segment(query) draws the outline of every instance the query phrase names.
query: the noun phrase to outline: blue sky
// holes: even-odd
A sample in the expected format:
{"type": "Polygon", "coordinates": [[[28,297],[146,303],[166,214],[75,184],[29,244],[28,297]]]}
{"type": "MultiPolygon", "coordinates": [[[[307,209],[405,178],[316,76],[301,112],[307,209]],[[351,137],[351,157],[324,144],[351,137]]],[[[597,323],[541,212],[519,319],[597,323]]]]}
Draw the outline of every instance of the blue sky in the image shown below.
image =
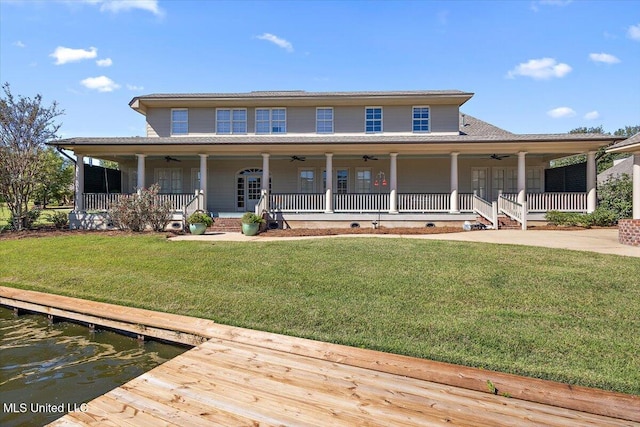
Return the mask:
{"type": "Polygon", "coordinates": [[[145,135],[144,117],[127,107],[133,96],[155,93],[212,92],[245,92],[256,90],[344,91],[456,89],[476,93],[461,109],[465,112],[516,133],[564,133],[578,126],[603,126],[609,133],[627,125],[640,125],[640,1],[575,1],[553,0],[531,1],[343,1],[253,2],[134,0],[0,1],[0,81],[10,83],[14,95],[33,96],[40,93],[48,105],[55,99],[65,111],[60,137],[145,135]]]}

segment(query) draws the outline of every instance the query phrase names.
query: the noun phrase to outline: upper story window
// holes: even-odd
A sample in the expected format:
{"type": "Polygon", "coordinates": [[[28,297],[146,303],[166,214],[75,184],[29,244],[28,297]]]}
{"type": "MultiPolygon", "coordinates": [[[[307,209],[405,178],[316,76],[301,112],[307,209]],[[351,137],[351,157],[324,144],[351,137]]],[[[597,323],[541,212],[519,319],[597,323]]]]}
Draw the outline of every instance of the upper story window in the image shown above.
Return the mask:
{"type": "Polygon", "coordinates": [[[188,134],[188,109],[171,109],[171,134],[177,135],[180,134],[188,134]]]}
{"type": "Polygon", "coordinates": [[[382,107],[365,107],[365,133],[378,133],[382,132],[382,107]]]}
{"type": "Polygon", "coordinates": [[[333,124],[333,108],[328,107],[326,108],[317,108],[316,113],[316,133],[334,133],[333,124]]]}
{"type": "Polygon", "coordinates": [[[243,134],[247,133],[247,113],[246,109],[216,109],[216,132],[219,134],[236,134],[238,133],[243,134]]]}
{"type": "Polygon", "coordinates": [[[286,108],[256,108],[256,134],[267,134],[286,133],[286,108]]]}
{"type": "Polygon", "coordinates": [[[430,114],[429,107],[413,107],[413,124],[412,126],[413,132],[430,132],[430,127],[429,118],[430,114]]]}

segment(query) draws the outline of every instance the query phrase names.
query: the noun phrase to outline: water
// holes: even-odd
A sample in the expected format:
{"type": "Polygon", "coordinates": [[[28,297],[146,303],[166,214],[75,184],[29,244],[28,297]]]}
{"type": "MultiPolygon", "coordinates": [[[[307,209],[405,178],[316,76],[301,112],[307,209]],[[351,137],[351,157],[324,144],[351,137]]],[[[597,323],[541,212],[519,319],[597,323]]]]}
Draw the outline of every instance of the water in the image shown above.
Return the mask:
{"type": "Polygon", "coordinates": [[[185,347],[170,345],[151,341],[141,342],[133,338],[112,332],[102,331],[91,332],[87,327],[67,322],[51,324],[44,315],[21,315],[17,318],[10,309],[0,308],[0,426],[39,426],[49,423],[71,411],[81,411],[87,408],[87,402],[119,386],[185,351],[185,347]]]}

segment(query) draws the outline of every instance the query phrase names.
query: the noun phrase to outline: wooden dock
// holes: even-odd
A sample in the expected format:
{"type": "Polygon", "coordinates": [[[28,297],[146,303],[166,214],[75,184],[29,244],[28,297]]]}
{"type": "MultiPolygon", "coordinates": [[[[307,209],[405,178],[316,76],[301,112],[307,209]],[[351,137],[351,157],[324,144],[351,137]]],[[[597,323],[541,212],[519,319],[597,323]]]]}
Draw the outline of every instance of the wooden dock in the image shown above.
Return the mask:
{"type": "Polygon", "coordinates": [[[640,426],[640,397],[481,370],[397,355],[221,325],[206,320],[147,311],[9,288],[0,287],[0,304],[16,307],[24,303],[63,310],[71,310],[77,315],[116,317],[107,320],[145,325],[145,319],[152,327],[203,336],[207,341],[116,389],[86,404],[86,411],[70,413],[50,424],[56,426],[197,425],[293,425],[348,426],[361,425],[404,426],[428,425],[511,426],[640,426]],[[508,393],[510,398],[489,393],[488,380],[501,393],[508,393]]]}

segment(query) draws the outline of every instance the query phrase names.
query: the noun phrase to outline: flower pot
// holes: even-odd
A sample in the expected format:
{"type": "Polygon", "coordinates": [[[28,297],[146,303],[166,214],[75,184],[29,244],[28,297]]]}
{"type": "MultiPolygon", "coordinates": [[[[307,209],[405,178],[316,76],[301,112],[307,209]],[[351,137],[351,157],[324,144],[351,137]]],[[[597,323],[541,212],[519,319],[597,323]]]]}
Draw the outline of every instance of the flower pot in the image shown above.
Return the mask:
{"type": "Polygon", "coordinates": [[[246,224],[248,223],[243,223],[242,226],[242,233],[247,236],[253,236],[257,234],[258,234],[260,224],[258,223],[252,223],[246,224]]]}
{"type": "Polygon", "coordinates": [[[202,223],[194,223],[189,225],[189,229],[191,233],[192,234],[196,235],[200,235],[204,234],[207,227],[206,224],[202,223]]]}

